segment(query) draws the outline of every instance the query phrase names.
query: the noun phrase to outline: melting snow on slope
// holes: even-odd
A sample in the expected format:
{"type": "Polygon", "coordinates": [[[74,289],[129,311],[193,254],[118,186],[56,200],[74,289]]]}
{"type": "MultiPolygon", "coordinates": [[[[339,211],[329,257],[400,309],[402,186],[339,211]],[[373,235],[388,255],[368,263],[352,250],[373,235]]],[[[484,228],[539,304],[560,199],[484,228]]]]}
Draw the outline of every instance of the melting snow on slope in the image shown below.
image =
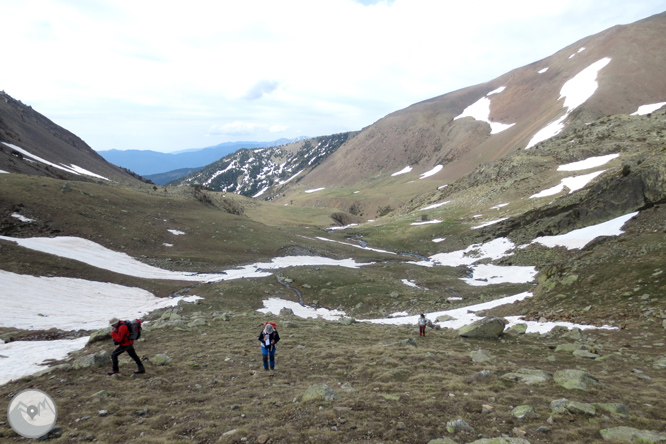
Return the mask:
{"type": "Polygon", "coordinates": [[[658,102],[660,103],[649,104],[640,106],[637,111],[631,114],[632,115],[645,115],[653,112],[659,109],[665,105],[666,105],[666,102],[658,102]]]}
{"type": "Polygon", "coordinates": [[[471,117],[477,120],[485,122],[489,124],[491,128],[491,134],[497,134],[513,126],[515,124],[504,124],[497,122],[490,121],[490,109],[491,101],[488,97],[494,94],[498,94],[504,91],[505,87],[503,86],[492,91],[468,107],[459,115],[452,120],[460,119],[466,117],[471,117]]]}
{"type": "Polygon", "coordinates": [[[525,283],[533,281],[537,273],[535,266],[500,266],[489,264],[482,264],[473,267],[472,276],[460,279],[469,285],[474,286],[484,286],[503,283],[525,283]]]}
{"type": "Polygon", "coordinates": [[[435,166],[434,168],[429,171],[425,173],[421,174],[420,179],[423,179],[434,175],[443,169],[443,165],[440,164],[440,165],[435,166]]]}
{"type": "Polygon", "coordinates": [[[120,318],[139,318],[156,309],[177,305],[184,297],[168,298],[159,298],[143,289],[104,282],[98,282],[72,278],[56,277],[38,277],[13,273],[0,270],[0,279],[3,287],[0,296],[4,315],[0,322],[0,327],[10,327],[31,330],[58,328],[64,330],[94,330],[106,327],[111,313],[120,318]],[[22,295],[29,295],[29,305],[22,295]]]}
{"type": "Polygon", "coordinates": [[[4,384],[12,380],[36,373],[47,368],[42,363],[48,359],[60,360],[66,358],[68,353],[79,350],[85,346],[88,340],[87,336],[71,340],[35,341],[15,341],[4,344],[0,344],[0,362],[0,385],[4,384]]]}
{"type": "Polygon", "coordinates": [[[540,142],[548,139],[558,134],[564,128],[564,121],[572,111],[590,98],[596,91],[598,84],[596,80],[599,71],[611,62],[611,58],[603,58],[583,70],[564,84],[560,91],[560,97],[558,101],[563,98],[565,99],[563,106],[566,110],[563,116],[545,127],[536,133],[528,143],[525,149],[528,149],[540,142]]]}
{"type": "Polygon", "coordinates": [[[411,166],[407,166],[401,170],[390,175],[392,176],[396,176],[404,174],[411,172],[413,168],[411,166]]]}
{"type": "Polygon", "coordinates": [[[580,161],[562,165],[558,166],[557,171],[579,171],[593,168],[601,166],[618,157],[619,157],[619,154],[610,154],[610,155],[591,157],[580,161]]]}
{"type": "Polygon", "coordinates": [[[33,154],[28,151],[10,143],[2,142],[3,144],[24,155],[34,160],[52,167],[77,175],[85,175],[98,178],[103,179],[108,181],[109,179],[103,176],[94,173],[73,164],[69,166],[62,164],[57,164],[53,163],[33,154]]]}
{"type": "Polygon", "coordinates": [[[433,209],[438,208],[451,202],[449,201],[444,201],[446,202],[442,202],[431,205],[420,209],[419,211],[423,211],[433,209]]]}
{"type": "Polygon", "coordinates": [[[501,218],[499,219],[487,222],[477,226],[471,227],[471,229],[478,229],[492,225],[493,225],[508,219],[509,218],[501,218]]]}
{"type": "Polygon", "coordinates": [[[616,236],[625,232],[621,229],[626,222],[638,214],[638,212],[633,212],[606,222],[572,231],[562,235],[537,237],[531,242],[541,244],[551,248],[558,246],[562,246],[568,249],[578,249],[582,248],[597,237],[604,236],[616,236]]]}
{"type": "Polygon", "coordinates": [[[28,218],[18,213],[12,213],[11,216],[21,221],[21,222],[30,223],[35,221],[34,219],[28,218]]]}
{"type": "Polygon", "coordinates": [[[326,189],[323,187],[321,187],[319,188],[307,190],[306,189],[305,193],[312,193],[320,191],[326,189]]]}
{"type": "Polygon", "coordinates": [[[440,220],[436,219],[431,221],[415,222],[410,224],[410,225],[415,226],[425,225],[432,224],[437,224],[443,222],[440,220]]]}
{"type": "Polygon", "coordinates": [[[544,190],[539,193],[530,196],[530,198],[540,198],[555,195],[563,191],[566,186],[570,190],[569,193],[570,194],[583,188],[598,176],[605,172],[607,170],[603,170],[584,175],[564,178],[560,183],[554,187],[544,190]]]}

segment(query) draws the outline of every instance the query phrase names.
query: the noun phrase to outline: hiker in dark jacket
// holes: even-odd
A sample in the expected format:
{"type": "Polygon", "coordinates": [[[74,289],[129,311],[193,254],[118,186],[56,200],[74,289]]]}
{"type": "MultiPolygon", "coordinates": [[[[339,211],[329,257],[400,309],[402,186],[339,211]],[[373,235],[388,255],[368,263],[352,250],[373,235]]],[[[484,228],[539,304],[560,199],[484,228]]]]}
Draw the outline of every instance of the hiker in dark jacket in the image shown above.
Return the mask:
{"type": "Polygon", "coordinates": [[[130,357],[135,361],[139,369],[133,372],[137,374],[145,373],[145,369],[133,346],[133,340],[129,338],[129,328],[125,323],[116,318],[110,319],[111,334],[114,344],[119,346],[113,351],[111,356],[112,360],[112,371],[108,372],[108,375],[113,375],[119,373],[118,356],[124,352],[127,352],[130,357]]]}
{"type": "Polygon", "coordinates": [[[270,360],[270,370],[274,370],[275,366],[275,359],[276,345],[280,338],[278,332],[271,323],[267,323],[259,335],[258,339],[262,345],[262,353],[263,365],[265,370],[269,370],[269,358],[270,360]]]}

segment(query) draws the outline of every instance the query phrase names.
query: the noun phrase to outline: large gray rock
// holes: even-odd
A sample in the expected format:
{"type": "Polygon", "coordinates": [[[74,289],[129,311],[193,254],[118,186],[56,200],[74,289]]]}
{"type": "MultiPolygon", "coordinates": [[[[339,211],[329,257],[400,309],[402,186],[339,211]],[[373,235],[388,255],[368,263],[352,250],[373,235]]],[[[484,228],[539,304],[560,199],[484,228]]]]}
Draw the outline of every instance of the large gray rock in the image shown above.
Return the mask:
{"type": "Polygon", "coordinates": [[[449,438],[437,438],[439,439],[435,439],[428,441],[428,444],[457,444],[457,443],[449,438]]]}
{"type": "Polygon", "coordinates": [[[154,365],[163,366],[164,366],[169,364],[172,360],[170,357],[164,354],[158,354],[148,360],[154,365]]]}
{"type": "Polygon", "coordinates": [[[553,378],[552,374],[541,370],[520,368],[516,372],[508,373],[502,376],[502,379],[508,380],[512,380],[522,382],[529,385],[534,384],[538,384],[546,382],[553,378]]]}
{"type": "Polygon", "coordinates": [[[338,397],[337,392],[326,384],[316,384],[310,386],[305,392],[302,396],[302,401],[319,400],[332,401],[338,397]]]}
{"type": "Polygon", "coordinates": [[[496,438],[487,438],[476,440],[468,444],[530,444],[530,442],[524,438],[508,437],[498,437],[496,438]]]}
{"type": "Polygon", "coordinates": [[[505,326],[505,322],[500,318],[491,316],[484,318],[469,325],[463,327],[458,330],[458,335],[462,337],[477,338],[498,338],[503,333],[505,326]]]}
{"type": "Polygon", "coordinates": [[[616,442],[627,442],[631,443],[638,442],[646,444],[662,442],[666,442],[666,433],[661,432],[640,430],[634,428],[623,426],[607,429],[602,429],[600,432],[604,440],[616,442]]]}
{"type": "Polygon", "coordinates": [[[103,351],[93,354],[86,355],[77,359],[73,362],[72,367],[75,369],[87,368],[95,366],[99,367],[110,366],[111,364],[111,357],[106,351],[103,351]]]}
{"type": "Polygon", "coordinates": [[[612,415],[618,416],[625,417],[629,415],[629,411],[628,407],[624,404],[620,403],[592,403],[596,408],[612,415]]]}
{"type": "Polygon", "coordinates": [[[514,408],[511,413],[514,417],[518,419],[522,419],[530,417],[535,417],[536,413],[535,409],[531,406],[527,405],[522,405],[514,408]]]}
{"type": "Polygon", "coordinates": [[[111,327],[107,327],[96,331],[91,334],[89,338],[88,343],[89,344],[100,341],[105,340],[111,339],[111,327]]]}
{"type": "Polygon", "coordinates": [[[470,352],[470,357],[472,358],[473,362],[477,362],[479,363],[488,361],[496,359],[494,358],[496,357],[487,352],[479,349],[479,350],[474,351],[470,352]]]}
{"type": "Polygon", "coordinates": [[[653,367],[659,369],[666,369],[666,357],[662,357],[653,362],[653,367]]]}
{"type": "Polygon", "coordinates": [[[602,386],[602,383],[590,374],[584,371],[571,369],[566,369],[555,372],[554,377],[555,382],[567,389],[587,390],[591,386],[602,386]]]}
{"type": "Polygon", "coordinates": [[[467,422],[462,419],[458,419],[453,421],[448,421],[446,428],[449,433],[454,434],[462,431],[474,433],[475,432],[474,428],[470,426],[467,422]]]}

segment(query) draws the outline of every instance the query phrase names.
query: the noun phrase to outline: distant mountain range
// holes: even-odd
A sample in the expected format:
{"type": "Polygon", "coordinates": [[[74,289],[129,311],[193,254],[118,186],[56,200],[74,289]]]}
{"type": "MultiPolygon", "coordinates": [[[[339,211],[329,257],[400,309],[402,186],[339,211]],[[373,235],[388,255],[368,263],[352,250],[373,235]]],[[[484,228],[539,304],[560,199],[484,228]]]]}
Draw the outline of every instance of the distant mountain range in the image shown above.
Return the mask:
{"type": "Polygon", "coordinates": [[[189,149],[171,153],[165,153],[148,150],[113,150],[99,151],[98,153],[110,163],[130,170],[142,176],[155,175],[183,169],[198,169],[210,164],[242,148],[260,148],[280,146],[308,138],[303,136],[293,139],[281,139],[265,142],[248,141],[228,142],[209,147],[197,149],[189,149]]]}

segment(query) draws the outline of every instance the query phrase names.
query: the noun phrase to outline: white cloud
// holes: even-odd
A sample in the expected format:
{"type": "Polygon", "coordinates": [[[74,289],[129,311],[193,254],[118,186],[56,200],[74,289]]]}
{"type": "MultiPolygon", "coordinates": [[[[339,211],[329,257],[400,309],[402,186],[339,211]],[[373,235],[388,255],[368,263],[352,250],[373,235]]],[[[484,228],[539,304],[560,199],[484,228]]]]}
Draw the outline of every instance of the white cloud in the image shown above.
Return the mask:
{"type": "Polygon", "coordinates": [[[0,40],[12,43],[3,47],[3,55],[13,66],[0,72],[0,88],[83,138],[95,149],[127,148],[170,150],[213,145],[242,135],[264,141],[271,136],[270,128],[284,128],[287,137],[321,135],[362,128],[387,114],[417,102],[490,79],[554,53],[577,40],[620,23],[628,23],[664,10],[664,4],[653,0],[590,2],[567,0],[546,3],[521,0],[465,2],[452,3],[435,0],[341,0],[326,2],[299,0],[239,2],[189,1],[187,7],[151,0],[141,2],[42,0],[37,8],[33,2],[0,2],[0,17],[12,17],[0,26],[0,40]],[[253,123],[248,126],[233,127],[233,122],[253,123]],[[45,76],[44,67],[53,67],[45,76]]]}

